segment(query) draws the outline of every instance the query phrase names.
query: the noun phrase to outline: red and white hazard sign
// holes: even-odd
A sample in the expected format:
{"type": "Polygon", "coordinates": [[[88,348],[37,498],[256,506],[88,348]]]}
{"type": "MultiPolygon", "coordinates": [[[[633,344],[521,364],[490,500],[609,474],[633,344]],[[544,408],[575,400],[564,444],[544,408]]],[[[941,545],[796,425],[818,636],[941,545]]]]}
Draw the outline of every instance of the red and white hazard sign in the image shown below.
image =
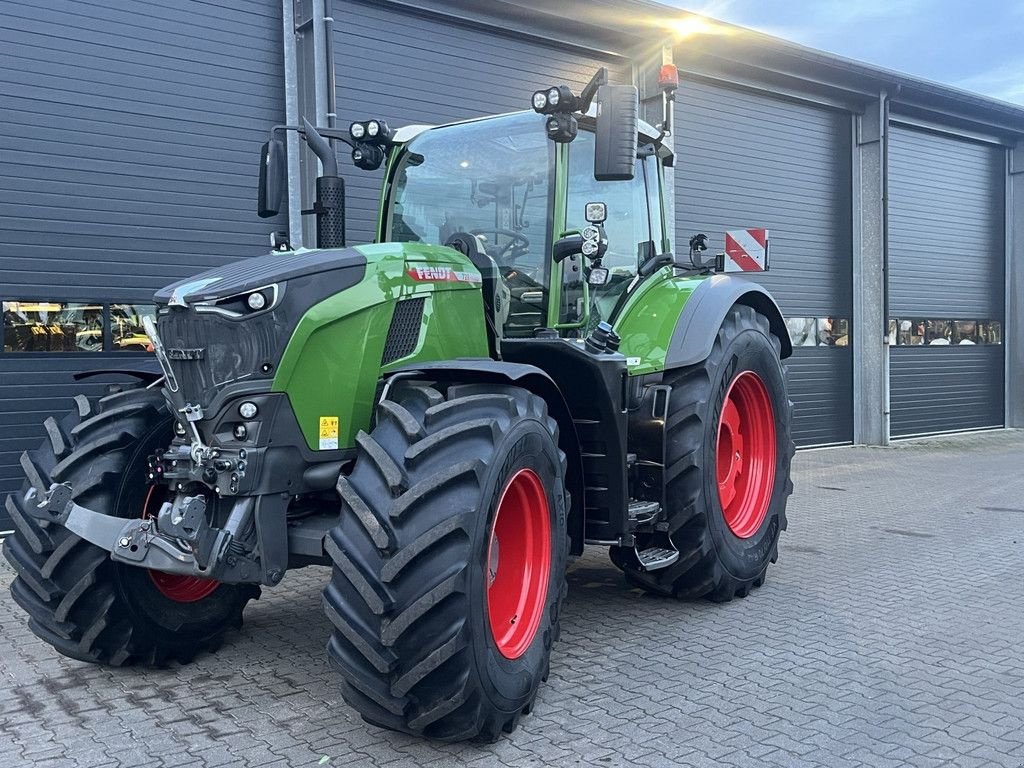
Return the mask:
{"type": "Polygon", "coordinates": [[[739,272],[764,271],[768,269],[769,263],[769,234],[767,229],[759,228],[731,230],[725,233],[725,249],[724,272],[739,272]]]}

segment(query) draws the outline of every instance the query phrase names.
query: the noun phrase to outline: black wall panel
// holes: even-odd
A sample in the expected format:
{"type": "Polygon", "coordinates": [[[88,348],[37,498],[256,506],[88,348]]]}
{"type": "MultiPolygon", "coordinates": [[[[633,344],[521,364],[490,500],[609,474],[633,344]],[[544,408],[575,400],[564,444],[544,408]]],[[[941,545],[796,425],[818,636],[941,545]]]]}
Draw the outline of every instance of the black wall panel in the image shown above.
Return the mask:
{"type": "MultiPolygon", "coordinates": [[[[894,125],[889,137],[889,240],[890,316],[904,320],[950,319],[1003,321],[1005,293],[1004,191],[1005,155],[1004,148],[894,125]]],[[[1002,346],[941,346],[892,348],[890,358],[891,434],[895,437],[1004,425],[1004,350],[1002,346]]]]}
{"type": "MultiPolygon", "coordinates": [[[[676,113],[676,246],[684,250],[691,235],[702,231],[709,236],[708,255],[724,250],[724,231],[747,227],[768,227],[771,240],[771,271],[742,278],[755,280],[768,288],[787,317],[852,318],[851,120],[847,114],[684,78],[678,94],[676,113]]],[[[797,347],[789,364],[789,389],[795,405],[794,433],[798,446],[852,441],[852,349],[847,347],[797,347]]]]}
{"type": "Polygon", "coordinates": [[[890,353],[890,405],[892,438],[1003,426],[1004,378],[1003,348],[999,346],[958,346],[894,347],[890,353]]]}
{"type": "MultiPolygon", "coordinates": [[[[283,223],[262,221],[254,213],[259,148],[271,125],[284,122],[280,3],[261,0],[98,3],[65,0],[59,4],[0,0],[0,76],[2,183],[0,187],[0,300],[32,299],[105,301],[144,300],[164,284],[229,260],[267,251],[269,232],[283,223]]],[[[17,455],[42,437],[41,421],[50,413],[67,410],[74,392],[100,390],[72,383],[70,373],[106,363],[93,353],[17,356],[0,352],[0,496],[18,485],[17,455]]]]}
{"type": "Polygon", "coordinates": [[[1004,201],[1005,150],[1000,147],[894,126],[889,136],[889,245],[890,313],[893,317],[960,318],[1002,319],[1005,284],[1004,201]]]}

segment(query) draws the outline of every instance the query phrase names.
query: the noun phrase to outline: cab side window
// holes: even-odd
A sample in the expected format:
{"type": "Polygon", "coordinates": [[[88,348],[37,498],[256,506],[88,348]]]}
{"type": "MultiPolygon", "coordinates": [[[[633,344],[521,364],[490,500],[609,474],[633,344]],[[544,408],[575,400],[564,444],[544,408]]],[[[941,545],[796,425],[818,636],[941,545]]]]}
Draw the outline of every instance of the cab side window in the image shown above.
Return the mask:
{"type": "Polygon", "coordinates": [[[579,230],[586,226],[585,203],[599,201],[607,204],[607,217],[604,226],[608,239],[608,248],[601,265],[609,270],[610,276],[607,285],[592,288],[592,322],[608,318],[618,297],[637,273],[641,262],[662,250],[661,215],[656,159],[652,157],[636,161],[634,179],[622,181],[595,181],[594,176],[594,134],[581,130],[569,148],[566,230],[579,230]],[[656,229],[652,229],[652,219],[656,224],[656,229]]]}

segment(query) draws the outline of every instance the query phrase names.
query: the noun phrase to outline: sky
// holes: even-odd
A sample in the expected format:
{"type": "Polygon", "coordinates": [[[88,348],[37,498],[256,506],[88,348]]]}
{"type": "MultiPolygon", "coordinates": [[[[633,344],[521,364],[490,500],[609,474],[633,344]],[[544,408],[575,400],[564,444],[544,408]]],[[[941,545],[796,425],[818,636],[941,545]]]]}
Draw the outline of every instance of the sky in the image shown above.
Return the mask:
{"type": "Polygon", "coordinates": [[[849,0],[666,0],[670,4],[724,21],[748,27],[817,49],[1024,105],[1024,0],[849,0]]]}

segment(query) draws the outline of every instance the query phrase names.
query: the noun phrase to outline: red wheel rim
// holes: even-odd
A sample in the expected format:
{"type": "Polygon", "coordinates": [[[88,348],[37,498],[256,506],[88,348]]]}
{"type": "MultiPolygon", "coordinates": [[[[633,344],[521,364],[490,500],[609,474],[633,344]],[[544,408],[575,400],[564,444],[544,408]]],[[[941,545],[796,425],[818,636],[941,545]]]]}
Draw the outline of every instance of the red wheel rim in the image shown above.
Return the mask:
{"type": "MultiPolygon", "coordinates": [[[[220,585],[219,581],[190,576],[166,573],[161,571],[147,569],[151,579],[159,592],[172,601],[182,603],[189,603],[196,602],[210,595],[220,585]]],[[[142,518],[150,518],[149,507],[155,486],[151,485],[143,505],[142,518]]]]}
{"type": "Polygon", "coordinates": [[[749,538],[757,532],[766,516],[772,495],[776,463],[776,437],[774,413],[768,390],[759,376],[751,371],[743,371],[732,381],[725,396],[716,436],[716,476],[720,503],[726,523],[733,534],[740,538],[749,538]]]}
{"type": "Polygon", "coordinates": [[[535,636],[545,609],[551,563],[551,531],[549,507],[543,484],[537,474],[529,469],[521,469],[508,481],[499,500],[487,550],[487,611],[492,635],[499,651],[508,659],[518,659],[530,646],[535,636]]]}

